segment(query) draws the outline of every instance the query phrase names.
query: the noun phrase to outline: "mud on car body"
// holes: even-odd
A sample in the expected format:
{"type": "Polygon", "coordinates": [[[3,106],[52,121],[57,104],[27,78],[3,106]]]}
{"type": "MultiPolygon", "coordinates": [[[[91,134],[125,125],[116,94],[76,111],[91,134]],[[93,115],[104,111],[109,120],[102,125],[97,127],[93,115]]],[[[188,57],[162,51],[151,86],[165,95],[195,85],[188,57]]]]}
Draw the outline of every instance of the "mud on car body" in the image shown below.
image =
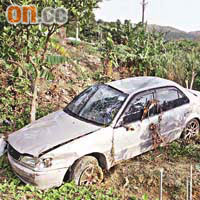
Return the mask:
{"type": "Polygon", "coordinates": [[[12,134],[7,138],[8,150],[8,157],[13,170],[20,179],[26,183],[31,183],[43,189],[61,185],[65,179],[73,180],[78,184],[94,184],[103,180],[103,169],[109,169],[121,160],[125,160],[136,156],[181,137],[187,139],[196,136],[199,132],[200,106],[200,93],[196,91],[186,89],[171,81],[154,77],[138,77],[115,81],[110,83],[91,86],[80,94],[64,109],[60,110],[40,119],[18,131],[12,134]]]}

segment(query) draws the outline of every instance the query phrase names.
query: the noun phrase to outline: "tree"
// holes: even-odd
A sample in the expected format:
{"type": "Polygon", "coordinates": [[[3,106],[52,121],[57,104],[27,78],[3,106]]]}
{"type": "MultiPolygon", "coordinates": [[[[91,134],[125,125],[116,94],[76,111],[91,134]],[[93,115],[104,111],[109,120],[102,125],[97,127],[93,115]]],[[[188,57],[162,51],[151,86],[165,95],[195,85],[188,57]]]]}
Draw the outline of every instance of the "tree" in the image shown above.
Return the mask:
{"type": "Polygon", "coordinates": [[[59,0],[55,1],[49,0],[50,1],[42,0],[35,0],[34,4],[38,9],[38,13],[41,13],[42,9],[46,7],[64,7],[68,10],[69,16],[69,20],[67,24],[59,25],[58,24],[44,25],[38,26],[40,25],[23,24],[13,25],[9,24],[6,19],[5,12],[9,5],[13,4],[24,5],[28,5],[33,3],[33,1],[27,0],[15,0],[11,1],[7,0],[2,0],[0,6],[0,12],[1,10],[0,19],[0,27],[2,31],[0,33],[0,45],[1,49],[0,56],[3,60],[5,65],[12,65],[16,69],[15,71],[18,76],[24,76],[30,81],[30,85],[32,96],[31,110],[30,117],[31,122],[35,120],[36,116],[36,112],[37,104],[39,81],[41,77],[45,78],[49,78],[50,66],[47,62],[46,57],[48,50],[49,44],[54,33],[56,33],[61,27],[66,26],[71,22],[77,19],[82,23],[86,23],[92,13],[93,9],[97,7],[97,5],[100,0],[89,0],[84,2],[77,0],[65,1],[59,0]]]}
{"type": "Polygon", "coordinates": [[[106,36],[103,41],[101,50],[102,60],[106,71],[110,71],[111,73],[107,73],[107,75],[111,74],[112,72],[112,66],[119,67],[126,67],[130,74],[131,75],[142,75],[151,76],[156,74],[158,66],[163,65],[160,58],[165,51],[164,39],[163,34],[155,32],[147,32],[145,26],[141,23],[137,24],[134,28],[128,20],[123,25],[119,20],[115,23],[110,23],[109,27],[104,28],[105,33],[103,34],[106,36]]]}
{"type": "Polygon", "coordinates": [[[157,75],[166,78],[173,80],[179,83],[189,89],[193,89],[194,85],[196,86],[198,81],[199,81],[198,76],[200,73],[200,57],[199,55],[200,47],[199,43],[192,41],[182,40],[180,41],[168,41],[165,45],[165,53],[161,55],[160,56],[161,65],[159,66],[159,70],[157,70],[157,75]]]}

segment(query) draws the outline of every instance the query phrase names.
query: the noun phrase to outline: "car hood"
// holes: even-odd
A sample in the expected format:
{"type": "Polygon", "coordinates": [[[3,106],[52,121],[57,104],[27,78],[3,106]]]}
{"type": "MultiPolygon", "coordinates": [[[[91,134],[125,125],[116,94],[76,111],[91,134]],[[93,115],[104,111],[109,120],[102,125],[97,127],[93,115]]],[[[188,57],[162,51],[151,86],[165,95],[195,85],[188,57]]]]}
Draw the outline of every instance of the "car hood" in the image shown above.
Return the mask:
{"type": "Polygon", "coordinates": [[[38,157],[42,153],[56,146],[77,138],[89,133],[97,131],[100,127],[80,120],[74,117],[73,117],[61,110],[60,110],[38,120],[25,127],[24,128],[9,135],[8,139],[8,143],[15,149],[22,154],[29,154],[33,156],[38,157]]]}

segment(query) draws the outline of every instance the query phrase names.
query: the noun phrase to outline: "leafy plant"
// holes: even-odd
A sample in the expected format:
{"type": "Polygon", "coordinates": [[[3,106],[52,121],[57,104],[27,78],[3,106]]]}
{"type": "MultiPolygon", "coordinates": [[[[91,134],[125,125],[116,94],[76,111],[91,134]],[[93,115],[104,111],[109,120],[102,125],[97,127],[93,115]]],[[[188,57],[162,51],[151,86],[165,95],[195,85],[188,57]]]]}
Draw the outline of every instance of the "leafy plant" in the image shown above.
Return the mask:
{"type": "MultiPolygon", "coordinates": [[[[0,55],[5,65],[12,65],[15,69],[15,75],[20,77],[25,76],[29,80],[30,84],[30,91],[32,94],[32,99],[30,116],[30,120],[33,121],[35,120],[37,104],[37,100],[39,83],[41,76],[42,76],[47,78],[51,76],[46,75],[51,72],[51,66],[46,60],[46,55],[48,51],[48,47],[51,40],[52,35],[58,31],[64,25],[51,24],[53,25],[42,25],[42,26],[26,24],[19,24],[15,26],[8,23],[6,19],[5,13],[8,6],[12,4],[27,5],[32,2],[28,0],[13,1],[5,0],[1,4],[0,10],[1,12],[0,17],[1,21],[0,24],[1,30],[0,37],[1,42],[0,44],[1,50],[0,55]]],[[[44,0],[40,1],[34,1],[34,5],[38,8],[38,13],[41,13],[42,9],[46,7],[64,7],[68,9],[69,15],[69,22],[73,21],[78,19],[79,23],[85,23],[90,17],[93,10],[98,4],[99,0],[90,0],[86,2],[74,1],[66,1],[64,2],[60,0],[56,1],[47,1],[44,0]]]]}

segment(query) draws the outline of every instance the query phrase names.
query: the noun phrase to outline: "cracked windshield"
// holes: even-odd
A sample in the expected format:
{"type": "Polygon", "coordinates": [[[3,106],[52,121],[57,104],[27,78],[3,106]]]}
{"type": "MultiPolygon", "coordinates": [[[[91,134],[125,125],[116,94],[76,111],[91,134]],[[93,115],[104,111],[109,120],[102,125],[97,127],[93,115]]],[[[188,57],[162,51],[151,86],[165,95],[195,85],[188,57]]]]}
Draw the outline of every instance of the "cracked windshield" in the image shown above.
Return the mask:
{"type": "Polygon", "coordinates": [[[88,89],[82,93],[71,102],[65,110],[69,110],[73,113],[84,119],[92,121],[102,125],[106,125],[110,124],[119,110],[128,95],[124,93],[105,85],[101,85],[97,86],[94,86],[88,89]]]}

